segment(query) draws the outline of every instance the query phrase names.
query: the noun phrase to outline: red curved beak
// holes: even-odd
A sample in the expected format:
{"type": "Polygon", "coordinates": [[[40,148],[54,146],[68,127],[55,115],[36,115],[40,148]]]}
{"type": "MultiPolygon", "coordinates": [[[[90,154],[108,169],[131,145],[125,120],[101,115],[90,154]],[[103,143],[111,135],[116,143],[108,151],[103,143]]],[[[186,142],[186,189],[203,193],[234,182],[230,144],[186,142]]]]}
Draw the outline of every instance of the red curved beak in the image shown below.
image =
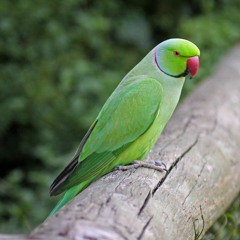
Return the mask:
{"type": "Polygon", "coordinates": [[[197,56],[193,57],[192,57],[187,60],[187,67],[190,74],[191,75],[190,78],[192,78],[196,75],[199,68],[199,57],[197,56]]]}

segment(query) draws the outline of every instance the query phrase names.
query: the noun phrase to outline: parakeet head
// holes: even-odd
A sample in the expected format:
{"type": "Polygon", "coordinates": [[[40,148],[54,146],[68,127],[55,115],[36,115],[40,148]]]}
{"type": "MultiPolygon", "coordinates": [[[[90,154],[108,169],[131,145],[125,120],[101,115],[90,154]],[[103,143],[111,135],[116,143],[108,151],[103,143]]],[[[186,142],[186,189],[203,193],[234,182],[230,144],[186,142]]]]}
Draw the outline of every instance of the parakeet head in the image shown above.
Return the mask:
{"type": "Polygon", "coordinates": [[[196,45],[189,41],[183,39],[179,39],[170,39],[163,42],[156,46],[154,53],[154,59],[157,66],[161,71],[168,75],[176,78],[183,77],[189,74],[191,78],[195,76],[198,70],[199,66],[199,61],[200,51],[196,45]]]}

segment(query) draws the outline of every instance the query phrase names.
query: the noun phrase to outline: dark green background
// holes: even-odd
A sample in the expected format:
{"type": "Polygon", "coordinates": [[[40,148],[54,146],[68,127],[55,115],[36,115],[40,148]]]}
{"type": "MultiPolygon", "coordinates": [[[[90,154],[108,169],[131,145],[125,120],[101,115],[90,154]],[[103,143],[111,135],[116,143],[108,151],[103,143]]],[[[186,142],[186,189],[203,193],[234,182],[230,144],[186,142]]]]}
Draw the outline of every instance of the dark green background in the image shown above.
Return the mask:
{"type": "Polygon", "coordinates": [[[163,40],[173,37],[179,37],[189,39],[199,46],[201,50],[201,69],[196,79],[188,81],[184,89],[184,95],[191,91],[198,81],[215,69],[216,63],[226,52],[231,45],[240,40],[240,0],[211,0],[203,1],[195,0],[191,1],[165,0],[160,1],[138,0],[118,1],[106,0],[96,1],[74,0],[61,1],[57,0],[18,0],[1,0],[0,6],[0,164],[0,232],[27,232],[31,230],[45,218],[58,199],[49,198],[48,188],[54,178],[69,160],[81,139],[109,95],[127,72],[137,63],[157,44],[163,40]]]}

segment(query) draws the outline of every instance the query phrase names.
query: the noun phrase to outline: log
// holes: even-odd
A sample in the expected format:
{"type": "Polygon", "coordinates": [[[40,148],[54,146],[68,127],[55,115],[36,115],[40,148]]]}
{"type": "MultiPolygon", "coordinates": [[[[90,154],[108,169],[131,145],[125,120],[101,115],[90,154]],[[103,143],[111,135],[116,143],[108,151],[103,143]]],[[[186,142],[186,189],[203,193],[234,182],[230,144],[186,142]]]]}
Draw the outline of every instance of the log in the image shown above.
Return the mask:
{"type": "Polygon", "coordinates": [[[234,48],[222,61],[214,74],[203,82],[181,105],[177,110],[153,149],[145,161],[160,160],[165,163],[169,171],[161,173],[155,170],[143,168],[126,171],[113,171],[93,183],[73,200],[52,217],[48,219],[27,236],[31,239],[52,239],[61,240],[65,239],[130,240],[150,239],[155,240],[187,240],[200,239],[206,231],[226,209],[237,195],[240,189],[240,133],[240,69],[238,60],[240,56],[240,45],[234,48]]]}
{"type": "Polygon", "coordinates": [[[17,234],[0,234],[0,240],[26,240],[27,238],[27,236],[22,234],[23,235],[17,234]]]}

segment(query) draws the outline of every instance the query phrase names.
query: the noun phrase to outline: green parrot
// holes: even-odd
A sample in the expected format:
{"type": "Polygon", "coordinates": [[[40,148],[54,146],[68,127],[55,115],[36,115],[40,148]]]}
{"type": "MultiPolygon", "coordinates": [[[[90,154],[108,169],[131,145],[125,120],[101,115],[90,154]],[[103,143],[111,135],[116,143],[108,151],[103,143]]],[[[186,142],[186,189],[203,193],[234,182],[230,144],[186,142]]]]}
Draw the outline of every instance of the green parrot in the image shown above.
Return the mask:
{"type": "Polygon", "coordinates": [[[71,161],[53,182],[50,188],[50,195],[53,196],[64,192],[64,195],[49,215],[51,216],[90,184],[94,180],[110,172],[117,166],[126,165],[131,163],[135,160],[143,160],[147,155],[156,142],[160,134],[172,115],[177,105],[186,76],[194,77],[198,71],[200,51],[196,45],[189,41],[183,39],[174,38],[165,41],[156,46],[153,50],[148,53],[145,58],[130,71],[123,79],[107,100],[97,117],[82,140],[76,152],[71,161]]]}

